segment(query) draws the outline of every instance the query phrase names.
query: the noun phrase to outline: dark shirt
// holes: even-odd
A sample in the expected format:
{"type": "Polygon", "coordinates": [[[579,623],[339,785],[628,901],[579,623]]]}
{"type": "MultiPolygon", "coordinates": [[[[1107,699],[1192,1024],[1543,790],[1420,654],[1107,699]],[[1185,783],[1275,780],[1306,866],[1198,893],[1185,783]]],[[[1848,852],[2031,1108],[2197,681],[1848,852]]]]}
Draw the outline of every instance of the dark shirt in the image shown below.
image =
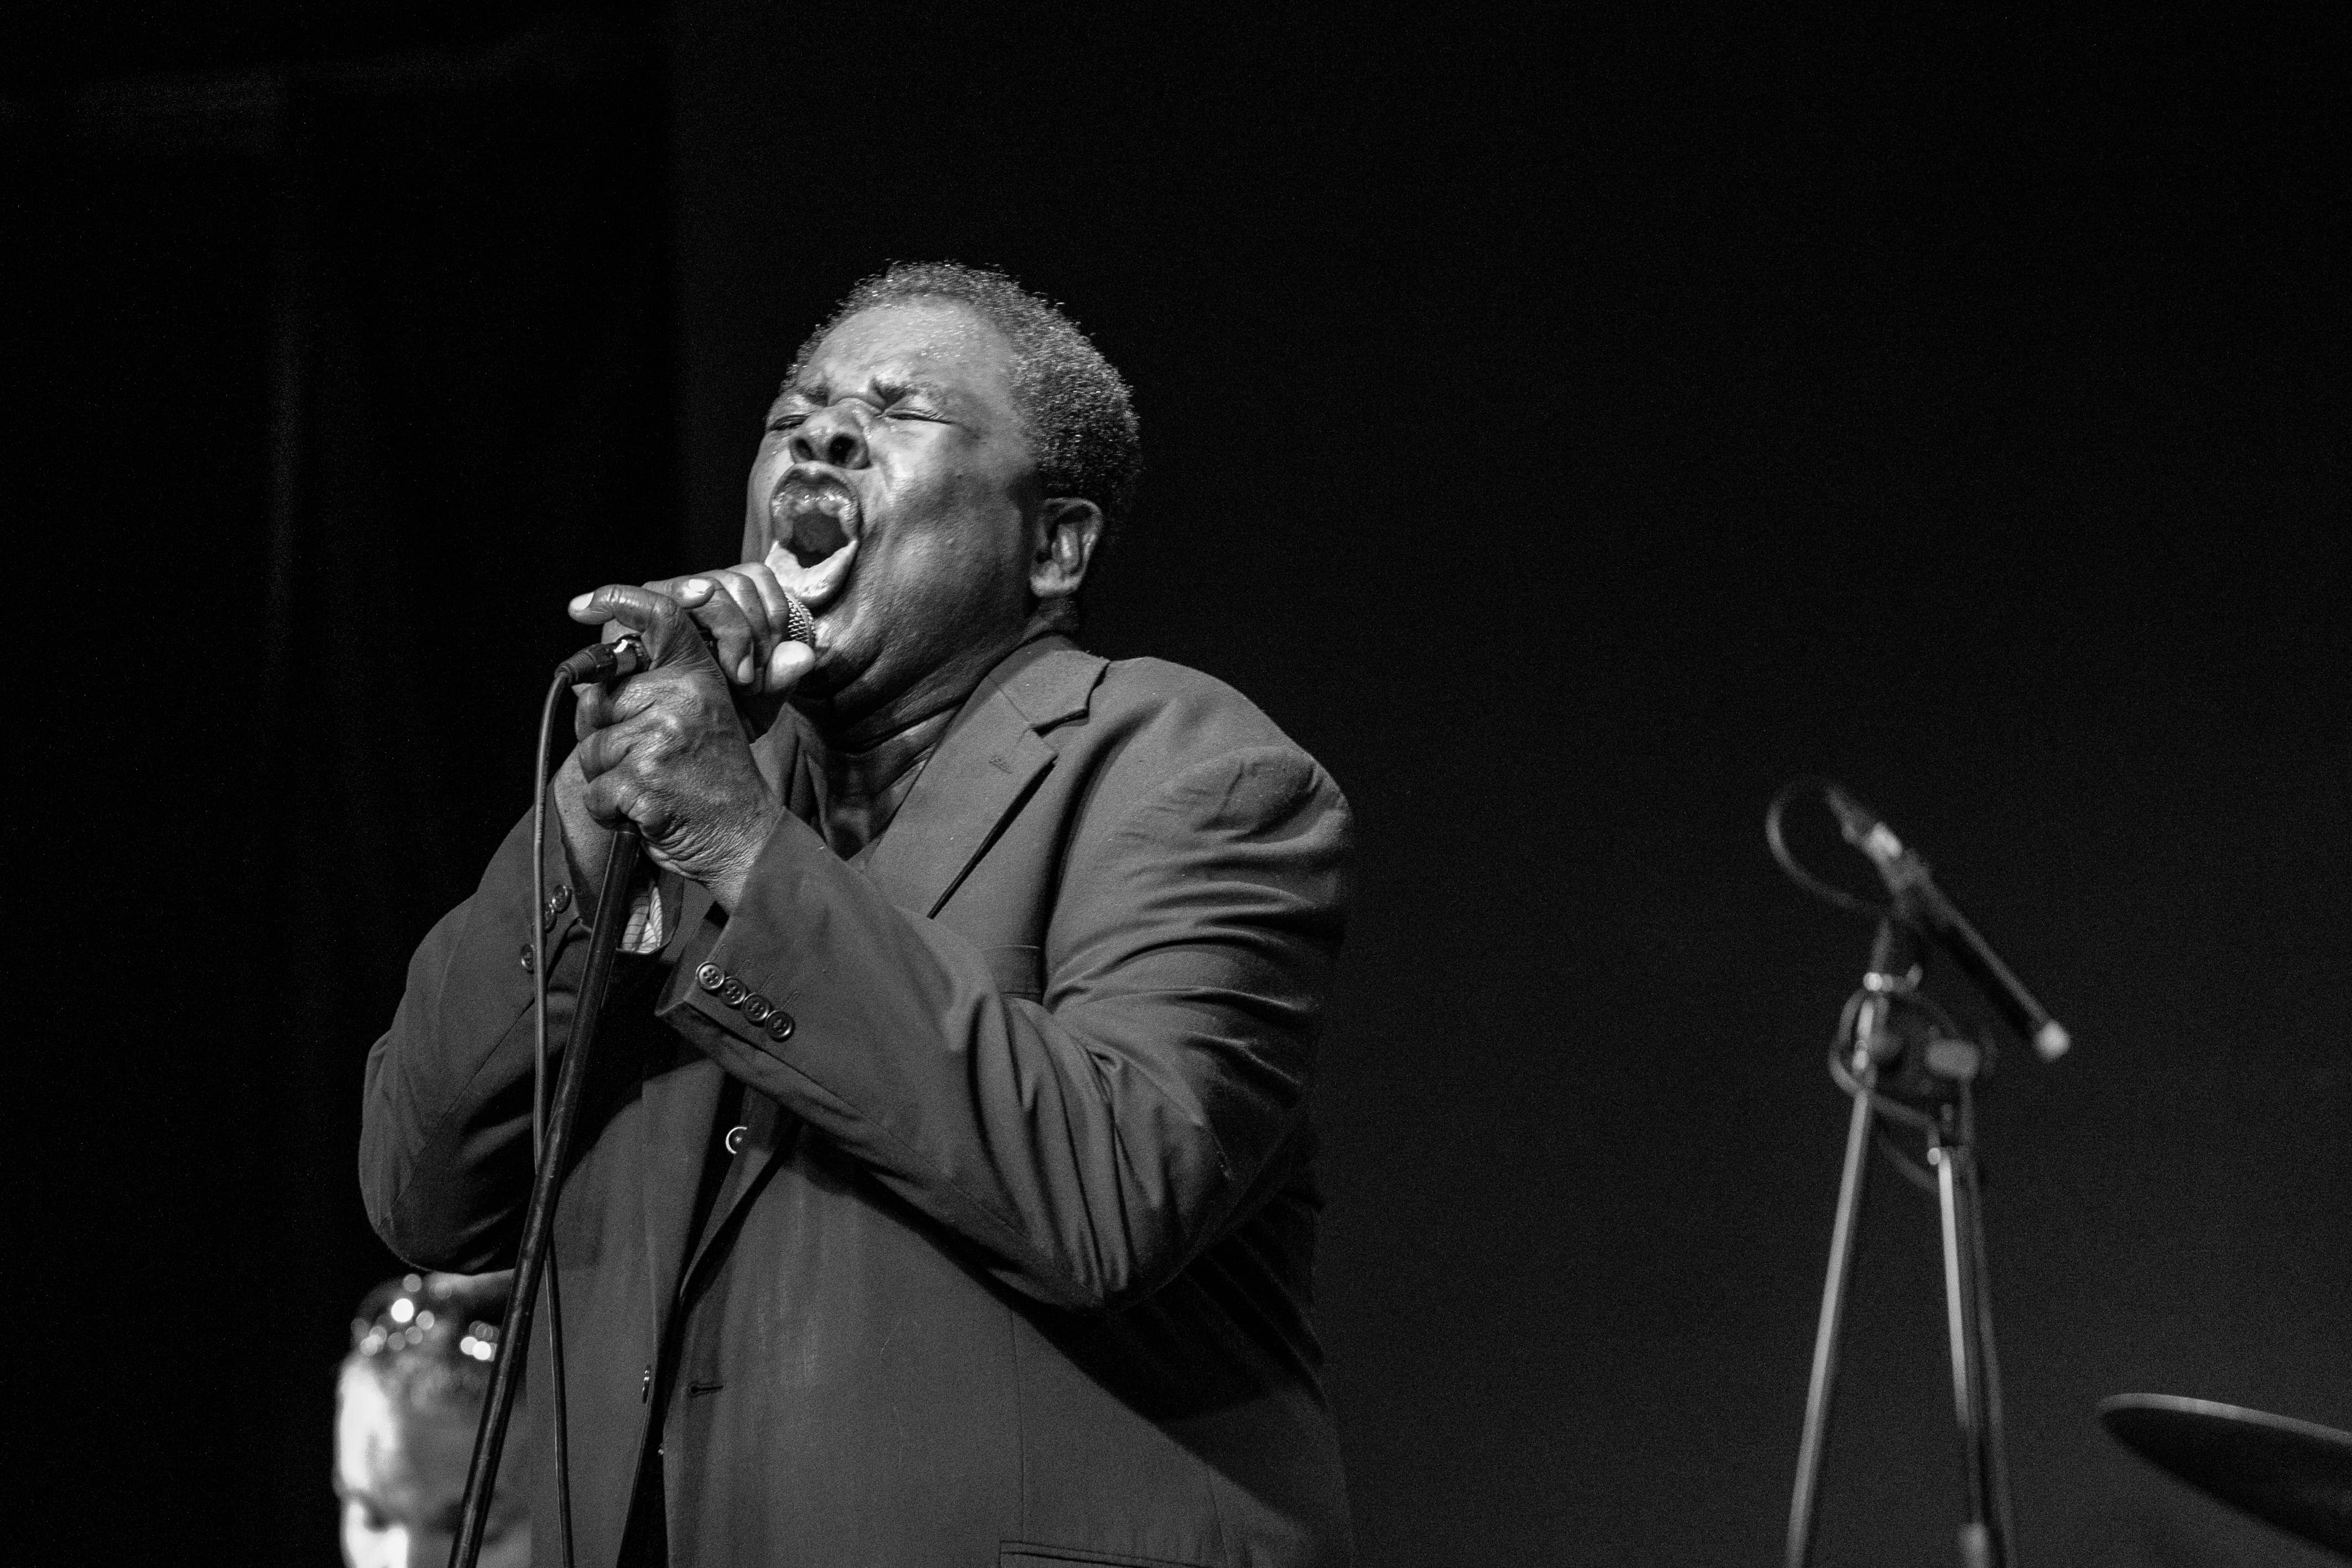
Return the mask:
{"type": "Polygon", "coordinates": [[[827,751],[823,761],[827,785],[822,828],[829,847],[845,861],[853,861],[881,835],[913,787],[932,750],[952,720],[956,708],[952,706],[919,720],[859,753],[827,751]]]}

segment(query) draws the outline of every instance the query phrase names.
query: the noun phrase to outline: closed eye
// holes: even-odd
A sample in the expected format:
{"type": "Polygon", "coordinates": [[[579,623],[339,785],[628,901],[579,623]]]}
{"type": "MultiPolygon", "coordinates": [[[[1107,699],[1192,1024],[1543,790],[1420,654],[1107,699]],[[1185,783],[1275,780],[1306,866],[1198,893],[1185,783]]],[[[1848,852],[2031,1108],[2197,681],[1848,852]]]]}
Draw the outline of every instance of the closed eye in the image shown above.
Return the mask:
{"type": "MultiPolygon", "coordinates": [[[[912,393],[894,393],[888,389],[877,389],[877,397],[852,397],[844,401],[865,402],[873,412],[869,416],[899,421],[949,423],[949,416],[912,393]]],[[[811,411],[803,408],[772,413],[763,427],[764,434],[782,434],[797,428],[811,417],[811,411]]]]}
{"type": "Polygon", "coordinates": [[[931,390],[920,382],[877,382],[873,385],[867,400],[884,418],[941,423],[947,416],[930,401],[931,390]]]}

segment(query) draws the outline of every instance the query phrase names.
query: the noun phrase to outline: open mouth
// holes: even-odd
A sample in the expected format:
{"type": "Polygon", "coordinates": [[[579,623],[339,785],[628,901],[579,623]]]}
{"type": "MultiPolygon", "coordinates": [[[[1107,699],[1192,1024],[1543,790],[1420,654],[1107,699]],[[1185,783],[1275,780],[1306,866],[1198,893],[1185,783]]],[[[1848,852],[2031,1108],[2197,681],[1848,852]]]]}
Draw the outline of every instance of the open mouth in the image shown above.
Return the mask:
{"type": "Polygon", "coordinates": [[[818,614],[837,597],[845,585],[857,548],[862,521],[855,496],[838,485],[790,480],[777,489],[770,500],[770,546],[765,561],[785,591],[818,614]]]}

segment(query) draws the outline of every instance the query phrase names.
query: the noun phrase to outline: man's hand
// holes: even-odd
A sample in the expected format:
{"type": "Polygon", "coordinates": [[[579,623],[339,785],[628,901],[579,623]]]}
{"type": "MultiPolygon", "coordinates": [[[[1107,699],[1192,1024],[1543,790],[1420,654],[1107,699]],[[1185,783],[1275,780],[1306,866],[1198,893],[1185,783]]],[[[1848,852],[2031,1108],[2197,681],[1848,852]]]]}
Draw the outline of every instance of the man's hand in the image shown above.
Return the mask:
{"type": "MultiPolygon", "coordinates": [[[[727,683],[687,607],[663,593],[616,584],[573,600],[570,612],[575,621],[635,630],[646,643],[651,666],[612,689],[592,685],[576,688],[578,744],[558,783],[558,799],[576,853],[592,854],[605,831],[634,822],[656,864],[708,886],[722,908],[732,911],[751,865],[783,810],[774,790],[760,772],[727,683]]],[[[814,655],[800,643],[786,643],[770,657],[761,676],[782,692],[806,671],[814,655]]]]}
{"type": "Polygon", "coordinates": [[[778,698],[806,670],[805,661],[790,653],[788,597],[771,570],[764,563],[751,563],[646,583],[646,590],[676,599],[709,637],[715,649],[717,665],[731,684],[754,696],[778,698]]]}

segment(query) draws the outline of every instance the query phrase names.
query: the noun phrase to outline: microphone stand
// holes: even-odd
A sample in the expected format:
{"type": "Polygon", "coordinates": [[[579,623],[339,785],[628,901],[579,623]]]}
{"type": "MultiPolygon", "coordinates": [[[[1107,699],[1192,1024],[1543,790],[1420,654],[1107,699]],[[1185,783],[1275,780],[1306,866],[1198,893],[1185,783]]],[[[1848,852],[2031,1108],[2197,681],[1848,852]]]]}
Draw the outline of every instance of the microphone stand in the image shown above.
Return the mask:
{"type": "Polygon", "coordinates": [[[1963,1443],[1969,1513],[1958,1534],[1963,1568],[2016,1568],[1974,1136],[1973,1084],[1986,1065],[1982,1048],[1943,1033],[1917,1041],[1895,1026],[1899,1010],[1929,1006],[1916,998],[1924,952],[1909,911],[1900,904],[1877,928],[1870,967],[1833,1055],[1841,1082],[1853,1098],[1789,1519],[1786,1568],[1810,1568],[1847,1285],[1867,1171],[1867,1143],[1882,1117],[1925,1131],[1937,1193],[1956,1415],[1963,1443]],[[1880,1086],[1899,1085],[1903,1100],[1880,1086]]]}
{"type": "Polygon", "coordinates": [[[497,1472],[528,1346],[535,1301],[551,1245],[553,1215],[563,1178],[572,1134],[584,1094],[590,1055],[628,909],[627,891],[641,852],[641,838],[634,829],[623,828],[611,834],[589,944],[587,965],[545,1126],[542,1148],[527,1201],[513,1291],[467,1475],[457,1536],[451,1559],[453,1568],[476,1568],[483,1542],[497,1472]]]}

